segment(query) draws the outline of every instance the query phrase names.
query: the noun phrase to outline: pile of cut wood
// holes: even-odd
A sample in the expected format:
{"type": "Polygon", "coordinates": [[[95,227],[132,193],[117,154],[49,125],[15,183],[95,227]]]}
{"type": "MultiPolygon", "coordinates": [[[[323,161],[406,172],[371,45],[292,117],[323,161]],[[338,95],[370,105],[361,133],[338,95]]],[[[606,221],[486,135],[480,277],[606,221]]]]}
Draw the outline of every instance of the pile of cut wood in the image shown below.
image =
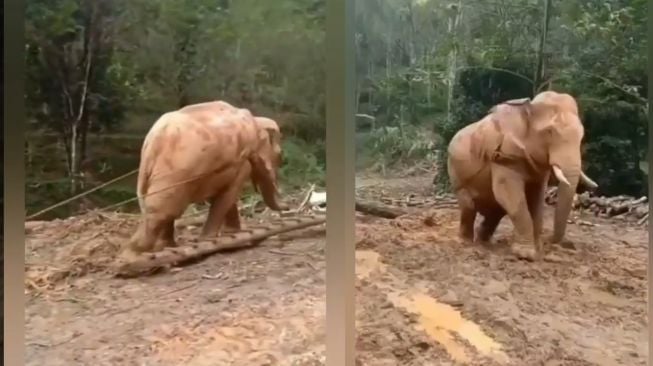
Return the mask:
{"type": "MultiPolygon", "coordinates": [[[[611,197],[599,196],[593,196],[588,192],[575,195],[573,205],[574,209],[578,209],[584,211],[589,211],[600,217],[636,220],[638,224],[642,225],[648,222],[649,211],[648,200],[645,195],[639,198],[623,195],[611,197]]],[[[557,198],[557,187],[553,187],[547,191],[545,199],[546,203],[550,205],[555,205],[557,198]]]]}

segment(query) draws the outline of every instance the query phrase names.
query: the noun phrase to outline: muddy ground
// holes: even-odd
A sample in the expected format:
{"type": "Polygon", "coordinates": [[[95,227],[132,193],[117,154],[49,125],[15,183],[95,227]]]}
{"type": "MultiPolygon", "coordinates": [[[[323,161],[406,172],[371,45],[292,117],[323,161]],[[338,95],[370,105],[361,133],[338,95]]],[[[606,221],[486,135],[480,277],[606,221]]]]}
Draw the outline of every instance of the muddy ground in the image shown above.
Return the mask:
{"type": "MultiPolygon", "coordinates": [[[[583,215],[567,231],[576,249],[555,248],[548,261],[537,263],[515,260],[504,250],[512,232],[509,221],[505,219],[498,231],[494,249],[463,245],[456,240],[457,214],[455,208],[426,206],[395,220],[359,216],[357,227],[357,357],[361,365],[377,366],[392,365],[587,365],[634,366],[647,364],[646,289],[648,234],[645,227],[583,215]]],[[[120,242],[131,234],[136,220],[125,216],[91,214],[81,217],[41,224],[27,232],[26,253],[26,333],[27,365],[324,365],[325,275],[323,227],[267,240],[256,248],[215,255],[200,262],[147,278],[115,279],[104,271],[120,242]]],[[[401,199],[412,193],[415,199],[431,196],[430,176],[389,179],[359,179],[360,194],[377,199],[381,196],[401,199]]],[[[198,229],[190,227],[179,235],[194,235],[198,229]]],[[[550,209],[545,224],[548,233],[551,226],[550,209]]]]}

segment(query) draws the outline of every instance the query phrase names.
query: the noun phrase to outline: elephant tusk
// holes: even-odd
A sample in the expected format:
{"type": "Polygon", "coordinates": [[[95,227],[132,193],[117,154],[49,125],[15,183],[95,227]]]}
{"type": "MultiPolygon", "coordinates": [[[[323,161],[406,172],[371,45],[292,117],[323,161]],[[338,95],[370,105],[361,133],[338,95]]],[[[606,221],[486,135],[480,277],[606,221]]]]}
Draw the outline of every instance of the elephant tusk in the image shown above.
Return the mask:
{"type": "Polygon", "coordinates": [[[598,184],[588,177],[585,173],[581,171],[580,174],[581,181],[588,187],[591,189],[596,189],[598,186],[598,184]]]}
{"type": "Polygon", "coordinates": [[[554,174],[560,183],[562,183],[568,186],[570,186],[570,182],[567,180],[562,171],[558,166],[554,165],[553,164],[552,169],[554,174]]]}

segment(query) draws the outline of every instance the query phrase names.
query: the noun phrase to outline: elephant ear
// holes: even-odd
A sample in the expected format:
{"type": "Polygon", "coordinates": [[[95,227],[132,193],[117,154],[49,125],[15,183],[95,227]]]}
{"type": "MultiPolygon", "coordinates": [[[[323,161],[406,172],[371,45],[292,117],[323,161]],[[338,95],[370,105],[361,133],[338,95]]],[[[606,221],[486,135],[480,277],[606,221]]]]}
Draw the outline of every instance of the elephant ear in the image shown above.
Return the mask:
{"type": "MultiPolygon", "coordinates": [[[[281,134],[279,126],[276,121],[269,118],[261,117],[255,117],[255,120],[258,132],[259,146],[263,146],[267,145],[271,147],[274,154],[281,155],[281,145],[280,147],[281,134]]],[[[269,159],[262,159],[266,169],[270,171],[274,170],[270,163],[269,159]]]]}
{"type": "Polygon", "coordinates": [[[549,104],[533,104],[533,111],[531,121],[532,126],[537,135],[541,136],[544,141],[548,142],[552,142],[555,133],[566,127],[568,121],[561,121],[562,114],[558,111],[556,107],[549,104]]]}
{"type": "Polygon", "coordinates": [[[262,141],[260,142],[265,142],[265,139],[269,139],[270,143],[279,142],[274,140],[280,140],[280,134],[281,136],[279,125],[273,120],[268,118],[262,117],[255,117],[256,125],[259,132],[259,137],[262,141]]]}

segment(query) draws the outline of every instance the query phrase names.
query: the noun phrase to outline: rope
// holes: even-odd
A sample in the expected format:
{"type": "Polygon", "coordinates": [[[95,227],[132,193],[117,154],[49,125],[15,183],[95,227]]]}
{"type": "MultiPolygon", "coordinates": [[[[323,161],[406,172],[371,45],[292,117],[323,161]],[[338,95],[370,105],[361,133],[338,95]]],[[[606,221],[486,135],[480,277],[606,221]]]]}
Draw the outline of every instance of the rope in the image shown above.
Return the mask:
{"type": "MultiPolygon", "coordinates": [[[[93,192],[103,188],[111,184],[135,173],[138,172],[138,168],[132,171],[111,180],[89,190],[69,198],[54,205],[48,207],[38,212],[27,217],[25,221],[31,220],[45,213],[63,205],[85,196],[93,192]]],[[[198,179],[207,175],[219,172],[226,167],[220,167],[220,168],[201,174],[186,180],[181,181],[161,189],[153,192],[149,192],[141,197],[146,197],[175,187],[198,179]]],[[[101,212],[110,210],[134,201],[138,200],[138,196],[113,204],[104,207],[98,210],[101,212]]],[[[164,174],[164,176],[171,174],[172,173],[164,174]]]]}
{"type": "MultiPolygon", "coordinates": [[[[149,192],[141,197],[146,197],[175,187],[183,184],[191,182],[204,176],[218,172],[224,168],[220,168],[215,170],[204,173],[189,179],[178,182],[161,189],[153,192],[149,192]]],[[[103,207],[98,211],[107,211],[114,208],[119,207],[130,202],[138,200],[138,196],[120,202],[103,207]]]]}
{"type": "Polygon", "coordinates": [[[138,169],[136,169],[131,171],[91,189],[69,198],[35,213],[28,216],[25,220],[31,220],[43,214],[61,206],[88,195],[109,185],[125,178],[138,172],[138,169]]]}

